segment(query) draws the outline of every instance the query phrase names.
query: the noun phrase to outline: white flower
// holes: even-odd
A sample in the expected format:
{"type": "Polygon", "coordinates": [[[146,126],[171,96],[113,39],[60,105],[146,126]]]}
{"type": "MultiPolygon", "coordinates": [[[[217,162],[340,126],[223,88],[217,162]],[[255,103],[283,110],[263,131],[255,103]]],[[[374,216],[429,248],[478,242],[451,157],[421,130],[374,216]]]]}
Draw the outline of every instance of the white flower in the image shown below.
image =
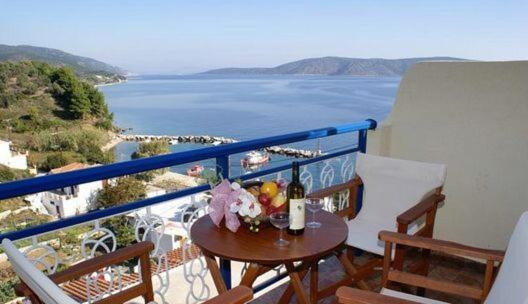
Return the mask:
{"type": "Polygon", "coordinates": [[[250,193],[244,189],[240,189],[240,193],[238,197],[238,199],[242,201],[243,204],[249,204],[253,202],[256,202],[256,198],[250,193]]]}
{"type": "Polygon", "coordinates": [[[237,190],[241,189],[240,183],[239,185],[237,182],[233,182],[232,184],[231,182],[231,187],[233,190],[237,190]]]}
{"type": "Polygon", "coordinates": [[[231,213],[237,213],[240,209],[243,203],[241,203],[243,202],[239,199],[229,205],[229,209],[231,213]]]}
{"type": "Polygon", "coordinates": [[[248,216],[252,218],[254,218],[260,215],[262,211],[261,208],[260,204],[256,202],[252,202],[248,204],[242,204],[241,209],[240,207],[239,214],[242,216],[248,216]]]}

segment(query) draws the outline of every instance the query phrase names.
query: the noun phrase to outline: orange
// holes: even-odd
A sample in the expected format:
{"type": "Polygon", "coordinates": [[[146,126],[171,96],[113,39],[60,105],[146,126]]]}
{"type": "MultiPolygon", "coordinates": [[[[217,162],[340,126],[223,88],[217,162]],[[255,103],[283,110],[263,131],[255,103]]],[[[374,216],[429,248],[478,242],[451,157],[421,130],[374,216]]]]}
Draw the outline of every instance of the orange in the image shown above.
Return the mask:
{"type": "Polygon", "coordinates": [[[275,197],[278,193],[278,189],[279,191],[277,184],[274,182],[264,182],[261,187],[260,190],[260,192],[266,194],[271,198],[275,197]]]}

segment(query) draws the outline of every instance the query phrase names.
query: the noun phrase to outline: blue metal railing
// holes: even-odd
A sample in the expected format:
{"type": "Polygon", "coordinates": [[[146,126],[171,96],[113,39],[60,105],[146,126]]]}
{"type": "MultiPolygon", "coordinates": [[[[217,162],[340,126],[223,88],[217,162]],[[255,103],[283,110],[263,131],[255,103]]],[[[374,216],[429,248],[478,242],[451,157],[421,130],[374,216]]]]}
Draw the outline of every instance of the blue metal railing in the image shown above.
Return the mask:
{"type": "MultiPolygon", "coordinates": [[[[230,177],[229,166],[229,156],[235,154],[269,147],[325,137],[352,132],[358,132],[358,146],[301,161],[301,166],[360,151],[365,152],[367,135],[367,130],[376,128],[376,120],[368,119],[361,122],[275,136],[212,147],[133,160],[57,174],[43,176],[0,184],[0,200],[25,195],[77,185],[84,183],[113,178],[178,165],[216,158],[217,170],[225,178],[246,180],[286,170],[291,168],[291,164],[281,166],[235,177],[230,177]]],[[[0,235],[0,242],[5,238],[12,240],[17,240],[39,235],[80,224],[121,214],[160,203],[166,201],[202,192],[210,189],[209,185],[198,186],[142,200],[91,212],[31,227],[18,231],[8,232],[0,235]]],[[[228,261],[223,261],[221,265],[228,288],[230,287],[230,267],[228,261]]]]}

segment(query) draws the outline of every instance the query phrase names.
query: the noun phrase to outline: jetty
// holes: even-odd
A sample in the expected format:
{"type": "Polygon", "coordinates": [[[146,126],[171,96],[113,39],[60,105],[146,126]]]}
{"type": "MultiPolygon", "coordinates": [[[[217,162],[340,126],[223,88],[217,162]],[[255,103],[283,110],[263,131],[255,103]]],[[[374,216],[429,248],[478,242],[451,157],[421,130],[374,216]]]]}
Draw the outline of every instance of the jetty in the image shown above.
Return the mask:
{"type": "MultiPolygon", "coordinates": [[[[206,135],[162,135],[128,134],[120,134],[116,136],[123,141],[132,141],[139,142],[160,140],[169,142],[172,145],[182,143],[191,143],[217,145],[228,144],[239,142],[238,140],[232,138],[206,135]]],[[[308,150],[277,146],[273,146],[264,149],[267,153],[292,157],[299,158],[314,158],[323,154],[320,150],[316,151],[308,150]]]]}

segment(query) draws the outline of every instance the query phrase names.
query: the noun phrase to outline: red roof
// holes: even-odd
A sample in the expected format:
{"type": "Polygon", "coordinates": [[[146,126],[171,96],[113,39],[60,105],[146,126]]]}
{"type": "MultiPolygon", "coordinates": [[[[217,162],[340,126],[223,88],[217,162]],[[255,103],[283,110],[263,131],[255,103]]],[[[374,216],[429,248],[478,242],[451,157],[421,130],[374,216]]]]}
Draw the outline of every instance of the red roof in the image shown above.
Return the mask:
{"type": "Polygon", "coordinates": [[[72,162],[74,163],[71,163],[62,167],[57,168],[50,170],[50,173],[57,174],[55,173],[60,173],[77,170],[90,167],[90,165],[77,162],[72,162]]]}

